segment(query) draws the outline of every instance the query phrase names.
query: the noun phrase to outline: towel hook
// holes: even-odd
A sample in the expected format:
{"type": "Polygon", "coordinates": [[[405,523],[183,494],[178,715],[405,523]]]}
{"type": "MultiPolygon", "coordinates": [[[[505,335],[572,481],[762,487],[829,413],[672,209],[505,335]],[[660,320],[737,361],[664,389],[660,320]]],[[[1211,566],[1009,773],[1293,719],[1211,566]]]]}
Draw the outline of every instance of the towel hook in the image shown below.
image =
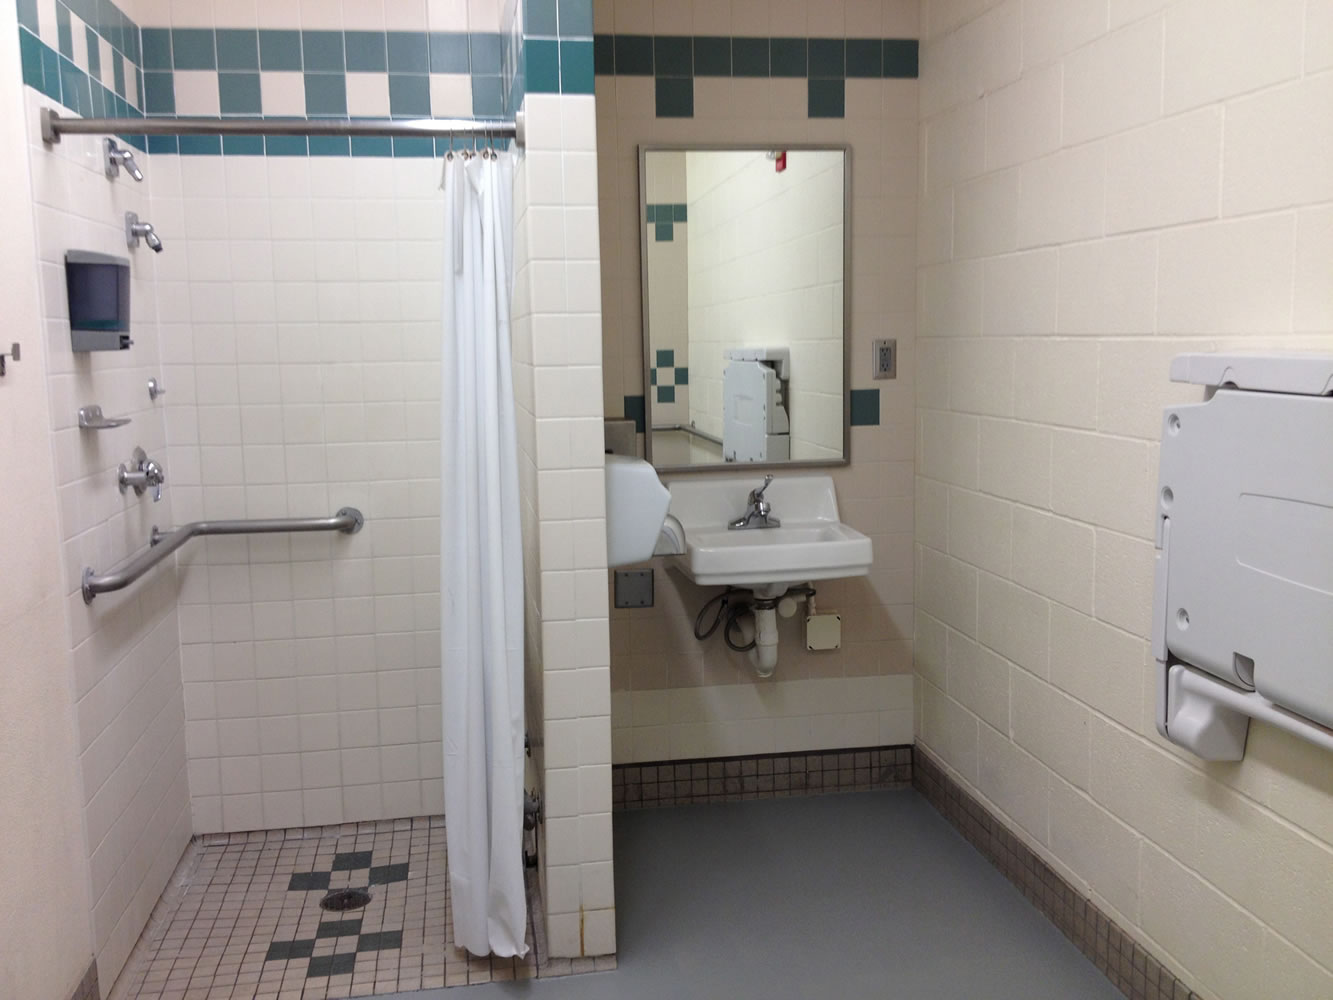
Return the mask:
{"type": "Polygon", "coordinates": [[[9,358],[18,363],[21,359],[21,345],[17,342],[13,342],[9,351],[0,353],[0,377],[6,376],[6,358],[9,358]]]}

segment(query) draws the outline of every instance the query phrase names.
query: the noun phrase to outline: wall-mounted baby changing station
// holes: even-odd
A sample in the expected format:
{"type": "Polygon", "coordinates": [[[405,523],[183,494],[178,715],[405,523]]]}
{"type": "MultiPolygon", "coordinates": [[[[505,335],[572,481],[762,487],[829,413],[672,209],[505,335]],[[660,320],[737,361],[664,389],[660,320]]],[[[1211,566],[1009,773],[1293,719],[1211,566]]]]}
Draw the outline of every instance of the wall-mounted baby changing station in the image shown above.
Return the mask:
{"type": "Polygon", "coordinates": [[[1171,380],[1210,387],[1206,402],[1168,408],[1164,414],[1157,509],[1154,650],[1157,661],[1158,729],[1168,739],[1211,761],[1243,758],[1250,718],[1260,719],[1333,750],[1333,356],[1181,355],[1171,362],[1171,380]]]}

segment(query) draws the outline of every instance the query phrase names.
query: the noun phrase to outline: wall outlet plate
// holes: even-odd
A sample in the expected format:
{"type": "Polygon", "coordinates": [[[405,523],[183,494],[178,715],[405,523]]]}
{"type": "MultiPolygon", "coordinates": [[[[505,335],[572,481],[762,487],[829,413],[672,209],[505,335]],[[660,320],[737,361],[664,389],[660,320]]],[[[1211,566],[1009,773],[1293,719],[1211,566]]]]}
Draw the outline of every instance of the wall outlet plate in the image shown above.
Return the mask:
{"type": "Polygon", "coordinates": [[[888,379],[896,379],[897,347],[896,339],[878,339],[873,341],[873,360],[872,365],[873,379],[877,380],[888,379]]]}
{"type": "Polygon", "coordinates": [[[650,568],[638,570],[619,570],[615,571],[614,590],[614,607],[619,608],[644,608],[654,606],[654,571],[650,568]]]}
{"type": "Polygon", "coordinates": [[[813,651],[835,650],[841,647],[841,615],[836,613],[821,613],[806,616],[806,641],[808,650],[813,651]]]}

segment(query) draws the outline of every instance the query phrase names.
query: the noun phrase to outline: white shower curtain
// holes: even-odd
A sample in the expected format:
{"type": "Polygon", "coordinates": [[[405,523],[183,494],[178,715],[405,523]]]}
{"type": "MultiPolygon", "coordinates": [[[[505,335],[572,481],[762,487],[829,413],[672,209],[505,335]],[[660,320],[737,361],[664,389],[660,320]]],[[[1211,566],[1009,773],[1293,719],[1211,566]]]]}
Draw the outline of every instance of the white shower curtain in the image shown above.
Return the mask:
{"type": "Polygon", "coordinates": [[[446,213],[443,313],[441,577],[445,808],[448,865],[456,942],[475,955],[524,956],[526,911],[522,863],[524,746],[523,580],[514,406],[510,360],[510,306],[512,246],[512,156],[506,153],[497,158],[446,159],[443,179],[446,213]]]}

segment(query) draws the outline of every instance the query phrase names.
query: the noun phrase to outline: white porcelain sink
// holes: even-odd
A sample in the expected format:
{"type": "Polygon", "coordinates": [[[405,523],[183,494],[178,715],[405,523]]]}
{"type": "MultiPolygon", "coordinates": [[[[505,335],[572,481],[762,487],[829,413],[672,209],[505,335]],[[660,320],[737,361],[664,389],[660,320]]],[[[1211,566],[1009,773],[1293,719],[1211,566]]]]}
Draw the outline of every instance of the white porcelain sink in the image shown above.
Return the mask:
{"type": "Polygon", "coordinates": [[[739,478],[700,477],[670,481],[667,485],[672,497],[669,512],[680,522],[685,534],[685,553],[673,557],[675,564],[700,585],[730,585],[760,588],[775,595],[794,583],[866,575],[873,560],[872,542],[867,536],[840,522],[831,476],[777,476],[765,494],[781,527],[728,530],[727,523],[744,513],[749,492],[763,482],[761,474],[739,478]]]}

